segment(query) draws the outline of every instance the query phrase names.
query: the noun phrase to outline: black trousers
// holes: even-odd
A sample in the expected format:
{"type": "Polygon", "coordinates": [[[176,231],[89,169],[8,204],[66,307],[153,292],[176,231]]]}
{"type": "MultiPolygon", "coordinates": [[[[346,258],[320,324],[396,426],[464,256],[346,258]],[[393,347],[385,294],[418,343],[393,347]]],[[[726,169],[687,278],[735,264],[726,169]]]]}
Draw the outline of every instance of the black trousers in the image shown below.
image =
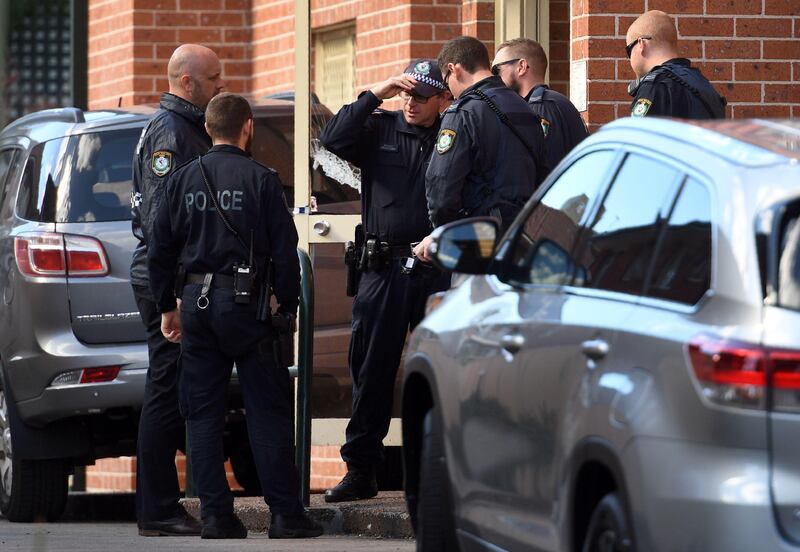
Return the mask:
{"type": "Polygon", "coordinates": [[[391,267],[362,274],[353,306],[352,334],[349,352],[349,365],[353,383],[352,415],[346,430],[346,442],[341,448],[341,456],[348,464],[359,467],[373,466],[384,459],[382,442],[387,434],[391,419],[395,381],[407,333],[422,320],[427,299],[433,293],[449,289],[451,276],[430,267],[418,267],[412,275],[404,275],[401,271],[401,260],[393,260],[391,267]]]}
{"type": "Polygon", "coordinates": [[[150,291],[145,287],[133,286],[134,294],[140,314],[146,328],[149,358],[143,403],[138,427],[136,497],[137,518],[139,523],[166,519],[176,516],[180,510],[178,501],[181,496],[175,462],[175,454],[185,441],[185,423],[179,411],[177,387],[177,376],[180,353],[180,345],[168,342],[161,333],[161,316],[151,298],[150,291]]]}
{"type": "Polygon", "coordinates": [[[234,303],[232,290],[213,288],[208,295],[209,305],[205,310],[196,306],[201,285],[185,286],[181,310],[182,336],[182,354],[179,390],[181,409],[187,421],[195,487],[200,498],[202,518],[233,513],[233,499],[224,470],[223,432],[225,419],[227,389],[233,366],[235,362],[246,411],[246,421],[250,442],[265,500],[274,514],[294,515],[304,512],[299,495],[299,478],[294,461],[291,382],[287,369],[275,365],[270,347],[262,346],[271,331],[269,323],[256,321],[256,304],[243,305],[234,303]]]}

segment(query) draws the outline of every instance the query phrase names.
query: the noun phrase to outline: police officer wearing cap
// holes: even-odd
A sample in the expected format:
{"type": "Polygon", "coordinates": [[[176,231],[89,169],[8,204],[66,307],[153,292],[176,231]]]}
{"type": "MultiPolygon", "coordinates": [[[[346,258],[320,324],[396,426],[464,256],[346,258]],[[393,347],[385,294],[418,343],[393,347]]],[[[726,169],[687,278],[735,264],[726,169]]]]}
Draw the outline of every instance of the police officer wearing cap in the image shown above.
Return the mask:
{"type": "Polygon", "coordinates": [[[202,45],[186,44],[175,49],[168,63],[169,92],[161,96],[159,109],[144,128],[133,160],[132,229],[138,243],[134,252],[130,275],[137,306],[146,329],[149,363],[138,429],[136,495],[137,517],[140,536],[195,535],[200,534],[200,524],[179,505],[180,491],[175,462],[176,451],[185,444],[185,425],[178,408],[177,376],[180,347],[165,340],[160,330],[161,317],[150,289],[146,263],[147,250],[153,239],[152,226],[166,181],[177,166],[207,151],[212,143],[204,128],[204,110],[211,99],[222,90],[225,84],[221,77],[221,65],[215,53],[202,45]]]}
{"type": "Polygon", "coordinates": [[[318,536],[323,530],[307,517],[299,497],[299,479],[294,463],[290,380],[287,368],[276,361],[266,282],[272,281],[280,319],[288,321],[294,318],[299,302],[300,272],[296,250],[298,237],[276,172],[252,160],[248,153],[253,134],[252,110],[244,97],[225,93],[214,98],[207,107],[205,126],[214,144],[207,154],[188,162],[174,172],[165,188],[153,226],[153,238],[148,251],[150,281],[161,316],[161,331],[170,342],[182,342],[179,390],[181,409],[187,421],[194,481],[201,501],[202,538],[245,538],[248,532],[233,512],[233,498],[225,476],[223,442],[227,385],[235,362],[246,411],[249,438],[265,500],[273,514],[268,536],[275,538],[318,536]],[[174,295],[176,266],[180,261],[187,272],[179,313],[174,295]],[[267,276],[270,263],[275,278],[267,276]]]}
{"type": "MultiPolygon", "coordinates": [[[[448,41],[439,53],[438,61],[443,70],[445,81],[457,100],[445,111],[432,158],[426,174],[426,189],[429,213],[432,222],[436,227],[467,216],[492,216],[498,219],[504,231],[549,172],[544,147],[544,136],[538,116],[533,116],[527,102],[506,86],[500,78],[491,73],[488,52],[484,44],[476,38],[463,36],[448,41]]],[[[423,261],[431,260],[430,251],[431,239],[428,235],[413,251],[423,261]]]]}
{"type": "Polygon", "coordinates": [[[628,29],[626,37],[626,53],[637,78],[629,86],[629,94],[635,98],[631,105],[631,115],[635,117],[662,116],[692,119],[717,119],[725,117],[725,101],[696,67],[692,67],[689,60],[678,56],[678,40],[674,22],[666,13],[656,10],[647,12],[634,21],[628,29]]]}
{"type": "Polygon", "coordinates": [[[361,168],[361,200],[364,241],[354,256],[361,272],[354,300],[349,365],[353,382],[352,415],[346,430],[346,442],[341,448],[341,454],[348,467],[347,473],[339,484],[325,493],[325,501],[336,502],[368,498],[377,495],[375,468],[383,459],[383,440],[387,434],[391,418],[394,384],[407,333],[423,318],[427,296],[449,287],[449,277],[411,257],[411,244],[421,240],[433,230],[427,215],[424,177],[439,127],[441,112],[449,105],[450,97],[435,59],[418,59],[409,64],[402,75],[393,77],[365,92],[354,103],[344,106],[328,124],[319,139],[329,151],[361,168]],[[382,102],[396,96],[403,102],[402,110],[391,111],[378,109],[382,102]]]}
{"type": "Polygon", "coordinates": [[[517,38],[501,43],[497,51],[491,69],[492,74],[501,77],[505,84],[526,100],[533,111],[539,116],[545,140],[548,165],[553,168],[579,143],[588,136],[585,124],[579,112],[566,96],[549,88],[544,82],[548,61],[543,48],[538,42],[528,38],[517,38]]]}

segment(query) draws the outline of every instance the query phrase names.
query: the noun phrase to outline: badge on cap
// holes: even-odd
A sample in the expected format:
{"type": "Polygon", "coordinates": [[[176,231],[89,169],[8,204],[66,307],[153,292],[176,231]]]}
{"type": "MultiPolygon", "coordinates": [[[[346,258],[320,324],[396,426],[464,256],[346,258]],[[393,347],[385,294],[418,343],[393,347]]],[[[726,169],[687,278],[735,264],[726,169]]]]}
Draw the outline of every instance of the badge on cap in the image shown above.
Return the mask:
{"type": "Polygon", "coordinates": [[[551,125],[550,121],[544,118],[540,118],[541,126],[545,138],[548,136],[551,125]]]}
{"type": "Polygon", "coordinates": [[[172,152],[161,150],[153,154],[151,162],[151,167],[155,175],[159,177],[162,177],[170,171],[172,167],[172,152]]]}
{"type": "Polygon", "coordinates": [[[448,129],[442,129],[437,139],[436,149],[439,154],[443,154],[450,150],[454,143],[456,135],[455,131],[448,129]]]}
{"type": "Polygon", "coordinates": [[[423,75],[429,75],[431,68],[430,62],[426,61],[423,61],[416,64],[414,68],[414,72],[423,75]]]}
{"type": "Polygon", "coordinates": [[[649,110],[652,105],[652,101],[648,99],[643,99],[638,100],[635,104],[632,110],[631,116],[636,117],[643,117],[647,114],[649,110]]]}

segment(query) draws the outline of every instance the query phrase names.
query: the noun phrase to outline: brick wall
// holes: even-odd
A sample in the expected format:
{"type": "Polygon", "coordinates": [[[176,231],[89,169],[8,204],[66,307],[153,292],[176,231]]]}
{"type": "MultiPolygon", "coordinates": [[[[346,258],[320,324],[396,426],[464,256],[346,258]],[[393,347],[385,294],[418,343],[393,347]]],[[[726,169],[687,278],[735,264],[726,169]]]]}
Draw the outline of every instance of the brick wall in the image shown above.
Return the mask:
{"type": "Polygon", "coordinates": [[[190,42],[204,44],[214,49],[222,60],[223,74],[231,91],[244,92],[249,90],[252,70],[251,65],[250,0],[90,0],[88,13],[89,47],[88,72],[90,109],[157,101],[160,93],[168,88],[166,73],[168,59],[178,44],[190,42]]]}
{"type": "MultiPolygon", "coordinates": [[[[102,491],[107,492],[128,492],[135,491],[136,485],[136,457],[118,457],[98,460],[93,466],[88,466],[86,470],[86,490],[92,492],[102,491]]],[[[179,452],[176,457],[176,465],[178,472],[179,484],[182,491],[185,487],[185,456],[179,452]]],[[[229,462],[226,462],[225,466],[228,483],[233,491],[242,490],[236,480],[229,462]]]]}
{"type": "Polygon", "coordinates": [[[549,32],[550,36],[549,51],[549,83],[552,88],[568,96],[570,66],[569,61],[570,31],[570,17],[569,13],[570,5],[570,0],[550,0],[550,19],[549,32]]]}
{"type": "Polygon", "coordinates": [[[634,75],[624,54],[625,36],[629,26],[639,14],[650,9],[660,9],[677,16],[681,55],[688,57],[699,66],[716,87],[729,100],[728,114],[736,118],[756,116],[800,116],[800,65],[796,61],[800,56],[800,22],[796,0],[572,0],[573,60],[588,59],[588,120],[592,128],[616,118],[629,115],[630,96],[626,92],[627,83],[634,75]]]}

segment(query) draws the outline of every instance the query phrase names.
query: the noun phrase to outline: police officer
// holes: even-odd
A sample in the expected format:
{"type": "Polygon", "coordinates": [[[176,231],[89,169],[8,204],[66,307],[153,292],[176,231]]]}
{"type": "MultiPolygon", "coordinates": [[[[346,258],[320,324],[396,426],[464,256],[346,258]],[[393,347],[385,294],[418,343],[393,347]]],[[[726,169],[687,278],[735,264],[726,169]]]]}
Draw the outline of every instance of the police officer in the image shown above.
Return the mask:
{"type": "Polygon", "coordinates": [[[341,454],[349,469],[340,484],[325,492],[325,501],[332,502],[369,498],[377,494],[375,466],[383,460],[383,440],[388,432],[391,416],[394,384],[407,332],[423,318],[427,296],[449,287],[449,277],[411,258],[411,243],[420,241],[433,230],[427,215],[424,175],[440,125],[440,114],[451,101],[436,60],[418,59],[409,64],[402,75],[391,78],[362,94],[356,102],[343,107],[327,125],[319,139],[327,149],[361,168],[361,200],[363,225],[367,239],[381,251],[379,258],[366,258],[354,300],[349,365],[353,382],[352,415],[346,430],[346,442],[341,448],[341,454]],[[390,111],[378,109],[382,102],[396,96],[403,102],[402,110],[390,111]]]}
{"type": "Polygon", "coordinates": [[[678,56],[677,33],[672,19],[663,11],[653,10],[645,13],[632,23],[626,34],[626,52],[637,79],[629,84],[629,94],[635,98],[631,105],[631,116],[642,117],[651,115],[695,119],[716,119],[725,117],[725,101],[696,67],[692,67],[690,60],[678,56]]]}
{"type": "MultiPolygon", "coordinates": [[[[438,62],[443,71],[446,83],[457,100],[445,111],[430,164],[426,174],[426,190],[429,213],[432,222],[436,227],[467,216],[489,215],[498,218],[503,229],[507,228],[548,172],[542,127],[523,98],[504,85],[500,77],[491,74],[487,48],[477,38],[463,36],[448,41],[439,53],[438,62]]],[[[428,235],[413,251],[422,261],[429,261],[431,239],[428,235]]]]}
{"type": "Polygon", "coordinates": [[[588,135],[585,124],[579,112],[566,96],[551,89],[544,83],[548,62],[544,49],[538,42],[528,38],[517,38],[501,43],[497,51],[491,69],[492,74],[500,76],[504,83],[527,101],[534,112],[539,116],[545,141],[548,164],[552,169],[579,143],[588,135]]]}
{"type": "Polygon", "coordinates": [[[211,141],[204,128],[204,110],[208,103],[224,86],[219,59],[213,51],[202,46],[186,43],[175,50],[168,63],[169,91],[161,96],[160,107],[143,131],[133,160],[132,227],[138,243],[134,252],[130,275],[137,306],[146,328],[149,357],[149,363],[138,433],[137,454],[137,516],[140,534],[144,536],[175,535],[196,535],[200,533],[200,524],[179,505],[180,491],[175,463],[176,450],[186,441],[184,421],[179,412],[176,383],[180,347],[165,340],[160,331],[160,316],[150,289],[146,263],[148,244],[152,244],[152,225],[166,180],[177,166],[211,148],[211,141]]]}
{"type": "Polygon", "coordinates": [[[225,93],[214,98],[207,107],[205,127],[215,143],[206,155],[188,162],[173,173],[166,188],[160,191],[162,199],[153,227],[154,240],[148,251],[148,268],[165,338],[183,344],[179,386],[181,408],[187,420],[194,480],[201,500],[202,538],[245,538],[247,531],[233,512],[233,500],[224,471],[223,434],[227,385],[235,361],[246,410],[248,433],[264,495],[273,515],[268,535],[273,538],[318,536],[323,530],[307,517],[299,497],[299,479],[294,465],[290,378],[287,369],[274,361],[269,317],[259,321],[256,313],[270,301],[266,292],[256,297],[270,262],[274,268],[274,288],[280,314],[293,319],[299,302],[299,264],[296,251],[298,237],[276,172],[252,160],[247,153],[253,134],[252,110],[242,96],[225,93]],[[175,268],[180,261],[187,271],[179,314],[174,296],[175,268]]]}

